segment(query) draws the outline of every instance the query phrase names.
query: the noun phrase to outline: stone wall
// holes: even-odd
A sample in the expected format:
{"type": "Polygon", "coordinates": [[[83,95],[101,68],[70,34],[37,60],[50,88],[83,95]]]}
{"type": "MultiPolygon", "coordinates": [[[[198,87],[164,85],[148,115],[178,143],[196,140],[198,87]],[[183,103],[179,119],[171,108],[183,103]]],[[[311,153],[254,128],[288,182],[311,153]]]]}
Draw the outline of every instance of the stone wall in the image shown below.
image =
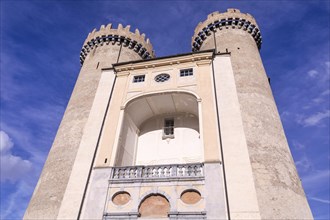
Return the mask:
{"type": "Polygon", "coordinates": [[[249,21],[249,27],[230,24],[216,28],[207,35],[201,43],[200,50],[210,49],[216,47],[216,52],[230,52],[232,65],[241,113],[242,120],[257,193],[258,203],[262,219],[312,219],[312,215],[293,161],[280,119],[264,67],[263,66],[258,49],[260,46],[253,29],[257,28],[255,21],[250,15],[240,13],[239,10],[230,9],[228,12],[221,14],[209,15],[208,19],[196,28],[194,39],[199,30],[203,30],[202,24],[214,23],[219,17],[223,18],[243,18],[249,21]]]}

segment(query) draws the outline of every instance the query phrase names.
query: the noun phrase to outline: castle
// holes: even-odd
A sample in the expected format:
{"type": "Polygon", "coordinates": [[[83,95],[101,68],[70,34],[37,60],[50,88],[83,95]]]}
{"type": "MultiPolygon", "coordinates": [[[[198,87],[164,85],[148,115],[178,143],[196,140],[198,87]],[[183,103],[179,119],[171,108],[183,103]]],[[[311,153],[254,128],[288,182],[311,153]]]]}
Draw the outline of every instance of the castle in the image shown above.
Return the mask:
{"type": "Polygon", "coordinates": [[[231,219],[309,219],[313,218],[291,155],[265,70],[259,52],[262,41],[261,33],[255,20],[251,15],[242,13],[237,9],[229,9],[223,13],[215,12],[209,15],[205,21],[198,24],[192,38],[192,52],[173,56],[155,58],[151,42],[137,30],[130,32],[130,26],[114,28],[110,24],[90,33],[83,45],[80,56],[82,67],[73,92],[41,175],[25,215],[25,219],[231,219]]]}

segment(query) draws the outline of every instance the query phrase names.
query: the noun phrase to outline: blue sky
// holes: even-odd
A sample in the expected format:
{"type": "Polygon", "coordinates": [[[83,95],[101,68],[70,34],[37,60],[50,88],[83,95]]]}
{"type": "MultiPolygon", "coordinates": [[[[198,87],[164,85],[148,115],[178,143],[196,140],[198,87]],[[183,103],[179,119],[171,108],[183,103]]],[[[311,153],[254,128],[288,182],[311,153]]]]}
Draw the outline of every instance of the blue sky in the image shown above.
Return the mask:
{"type": "Polygon", "coordinates": [[[207,15],[214,11],[224,11],[228,8],[234,7],[253,15],[259,24],[263,38],[261,53],[265,68],[271,80],[271,85],[291,150],[315,219],[330,219],[329,208],[330,204],[329,185],[330,173],[329,169],[330,157],[329,151],[330,97],[329,79],[330,57],[329,29],[330,9],[329,1],[306,0],[296,1],[153,1],[59,1],[52,0],[38,1],[11,1],[1,0],[1,9],[1,137],[1,219],[18,219],[22,217],[32,194],[55,135],[80,69],[79,54],[83,43],[89,32],[103,24],[113,23],[115,27],[120,23],[131,26],[131,30],[137,28],[149,37],[158,57],[190,52],[191,37],[198,22],[205,20],[207,15]]]}

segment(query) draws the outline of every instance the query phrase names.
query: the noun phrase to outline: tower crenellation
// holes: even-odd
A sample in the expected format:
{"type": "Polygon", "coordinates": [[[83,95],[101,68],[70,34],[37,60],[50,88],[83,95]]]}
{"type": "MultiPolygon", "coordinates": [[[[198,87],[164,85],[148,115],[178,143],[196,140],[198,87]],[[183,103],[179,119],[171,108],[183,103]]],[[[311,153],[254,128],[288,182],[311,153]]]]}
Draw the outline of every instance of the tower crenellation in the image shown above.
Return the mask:
{"type": "Polygon", "coordinates": [[[143,59],[148,59],[154,57],[154,52],[151,44],[149,38],[145,39],[145,33],[140,34],[140,31],[136,28],[134,33],[130,31],[130,25],[125,26],[124,28],[122,24],[118,24],[117,29],[113,28],[111,23],[106,26],[102,24],[99,30],[95,29],[89,34],[85,41],[81,50],[80,57],[80,63],[83,65],[86,57],[89,53],[91,51],[96,47],[112,44],[123,45],[123,46],[133,50],[143,59]]]}
{"type": "Polygon", "coordinates": [[[259,28],[255,19],[250,14],[246,13],[242,13],[237,9],[228,9],[227,12],[221,13],[216,11],[208,15],[207,19],[203,22],[200,22],[195,29],[194,34],[192,38],[192,51],[199,51],[205,39],[210,36],[212,31],[216,32],[225,29],[233,28],[232,29],[238,28],[236,29],[241,29],[248,32],[254,39],[259,49],[261,48],[262,41],[262,37],[259,28]]]}

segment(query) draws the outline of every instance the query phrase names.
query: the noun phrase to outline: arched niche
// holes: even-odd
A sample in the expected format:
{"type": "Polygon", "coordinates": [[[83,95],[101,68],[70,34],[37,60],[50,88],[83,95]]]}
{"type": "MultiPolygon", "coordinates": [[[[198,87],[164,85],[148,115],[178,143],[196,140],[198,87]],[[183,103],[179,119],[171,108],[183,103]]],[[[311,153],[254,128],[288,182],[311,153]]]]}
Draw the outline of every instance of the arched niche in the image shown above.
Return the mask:
{"type": "Polygon", "coordinates": [[[139,216],[142,218],[167,218],[170,210],[170,204],[169,202],[163,195],[159,194],[152,194],[148,196],[143,200],[142,201],[139,206],[139,216]]]}
{"type": "Polygon", "coordinates": [[[124,117],[118,142],[118,147],[116,161],[116,166],[149,165],[179,163],[184,163],[201,162],[203,158],[203,154],[200,137],[200,128],[199,111],[197,99],[193,94],[182,92],[167,92],[147,95],[135,98],[126,104],[124,112],[124,117]]]}

